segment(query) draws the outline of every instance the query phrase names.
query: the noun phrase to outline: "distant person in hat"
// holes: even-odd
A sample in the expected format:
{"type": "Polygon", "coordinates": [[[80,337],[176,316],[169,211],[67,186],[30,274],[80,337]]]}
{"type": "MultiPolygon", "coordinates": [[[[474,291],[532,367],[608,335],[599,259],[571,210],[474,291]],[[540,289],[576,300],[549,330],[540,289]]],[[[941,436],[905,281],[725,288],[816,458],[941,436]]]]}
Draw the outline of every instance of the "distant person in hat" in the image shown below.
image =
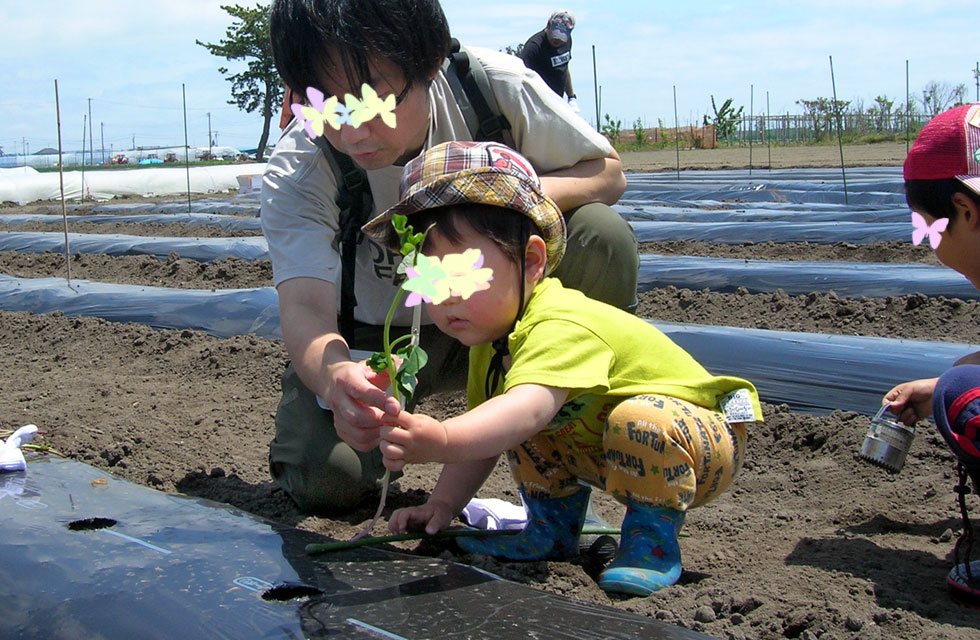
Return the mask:
{"type": "MultiPolygon", "coordinates": [[[[914,244],[928,240],[940,261],[963,275],[980,290],[980,103],[957,107],[936,116],[920,132],[904,164],[906,198],[912,214],[914,244]]],[[[902,383],[885,394],[882,402],[890,404],[889,410],[909,426],[932,415],[939,431],[957,458],[960,478],[958,492],[969,492],[968,483],[972,479],[974,493],[980,493],[980,351],[963,357],[939,377],[902,383]]],[[[980,560],[970,562],[971,526],[966,518],[964,505],[964,532],[957,544],[955,565],[948,575],[947,582],[953,596],[974,605],[980,604],[980,560]],[[965,562],[959,562],[965,545],[965,562]]]]}
{"type": "Polygon", "coordinates": [[[453,267],[453,282],[440,294],[435,287],[428,311],[439,329],[470,348],[466,412],[444,421],[403,410],[380,434],[385,467],[399,472],[406,463],[444,462],[440,477],[425,505],[398,509],[388,523],[392,531],[423,530],[432,534],[448,526],[473,497],[505,451],[530,519],[521,533],[504,537],[457,538],[457,544],[467,552],[525,561],[575,556],[593,485],[627,506],[617,558],[600,573],[598,585],[609,592],[646,596],[677,581],[682,571],[679,535],[687,510],[708,503],[726,490],[737,474],[745,452],[746,424],[762,419],[756,388],[741,378],[711,375],[695,359],[645,320],[567,288],[550,275],[565,254],[566,228],[560,209],[544,192],[530,162],[514,150],[499,144],[457,141],[434,146],[405,165],[398,204],[367,224],[364,231],[388,247],[399,244],[391,223],[392,215],[405,215],[415,230],[429,230],[421,251],[425,257],[458,266],[467,253],[476,269],[453,267]]]}
{"type": "Polygon", "coordinates": [[[575,19],[571,12],[564,10],[557,10],[550,16],[545,28],[530,37],[524,45],[521,56],[526,66],[538,73],[555,93],[567,99],[570,105],[577,112],[579,111],[569,69],[572,45],[571,32],[575,25],[575,19]]]}

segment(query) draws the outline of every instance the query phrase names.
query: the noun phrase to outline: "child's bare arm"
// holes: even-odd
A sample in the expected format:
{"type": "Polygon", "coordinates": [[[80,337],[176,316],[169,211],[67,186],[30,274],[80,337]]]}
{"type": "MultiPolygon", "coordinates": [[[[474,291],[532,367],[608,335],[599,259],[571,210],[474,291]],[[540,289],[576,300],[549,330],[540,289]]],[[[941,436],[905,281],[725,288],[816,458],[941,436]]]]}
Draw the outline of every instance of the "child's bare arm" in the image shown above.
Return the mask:
{"type": "Polygon", "coordinates": [[[437,483],[425,504],[417,507],[409,507],[396,510],[389,520],[388,527],[394,533],[402,533],[422,530],[431,535],[447,527],[455,516],[460,513],[477,492],[492,471],[499,457],[495,456],[484,460],[471,462],[448,464],[444,466],[437,483]]]}
{"type": "Polygon", "coordinates": [[[398,426],[381,428],[381,449],[386,467],[392,470],[399,470],[407,463],[440,462],[446,463],[481,460],[495,456],[526,441],[545,427],[558,412],[568,395],[568,390],[532,384],[514,386],[504,394],[493,398],[459,416],[441,422],[425,415],[401,412],[397,420],[398,426]]]}

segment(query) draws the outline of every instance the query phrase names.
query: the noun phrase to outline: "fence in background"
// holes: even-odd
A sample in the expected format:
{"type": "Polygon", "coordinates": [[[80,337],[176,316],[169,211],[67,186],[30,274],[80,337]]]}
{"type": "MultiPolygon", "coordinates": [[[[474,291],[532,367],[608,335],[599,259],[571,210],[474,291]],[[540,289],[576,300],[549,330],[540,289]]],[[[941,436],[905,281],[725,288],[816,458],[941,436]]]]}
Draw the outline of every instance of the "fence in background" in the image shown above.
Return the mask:
{"type": "MultiPolygon", "coordinates": [[[[721,136],[714,125],[650,128],[643,129],[639,137],[635,129],[623,127],[614,141],[619,147],[639,146],[661,148],[673,147],[678,140],[681,148],[690,149],[728,146],[809,144],[836,140],[837,132],[836,117],[825,114],[785,114],[781,115],[765,115],[745,116],[739,119],[731,135],[721,136]]],[[[863,113],[843,113],[841,117],[842,138],[846,141],[860,140],[869,141],[891,139],[905,140],[906,135],[912,140],[932,116],[925,114],[913,114],[908,120],[903,113],[879,115],[863,113]]]]}
{"type": "MultiPolygon", "coordinates": [[[[786,114],[782,115],[759,115],[741,118],[732,134],[719,140],[720,144],[736,145],[761,144],[787,145],[813,143],[837,139],[837,124],[835,115],[786,114]]],[[[925,114],[913,114],[907,119],[903,113],[878,115],[865,113],[841,113],[840,120],[842,137],[847,140],[875,137],[904,139],[906,135],[913,139],[918,132],[933,116],[925,114]]]]}

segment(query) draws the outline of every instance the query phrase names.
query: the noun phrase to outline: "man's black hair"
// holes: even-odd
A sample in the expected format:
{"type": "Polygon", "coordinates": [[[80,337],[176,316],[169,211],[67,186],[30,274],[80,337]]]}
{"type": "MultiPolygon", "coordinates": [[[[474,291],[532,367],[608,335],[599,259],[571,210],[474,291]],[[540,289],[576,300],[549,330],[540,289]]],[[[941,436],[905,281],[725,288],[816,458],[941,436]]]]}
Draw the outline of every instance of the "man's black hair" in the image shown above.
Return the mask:
{"type": "Polygon", "coordinates": [[[476,234],[487,238],[493,242],[510,261],[517,265],[523,265],[526,243],[530,234],[539,232],[529,217],[520,212],[505,208],[479,203],[466,203],[431,209],[419,212],[408,217],[408,222],[416,232],[423,232],[431,226],[449,241],[457,244],[462,241],[460,223],[468,224],[476,234]]]}
{"type": "Polygon", "coordinates": [[[274,57],[279,73],[286,85],[303,96],[308,86],[323,91],[322,80],[328,53],[336,55],[351,89],[358,93],[361,85],[371,79],[368,63],[371,57],[379,57],[393,63],[401,70],[407,83],[406,90],[412,86],[426,83],[449,53],[451,37],[446,19],[438,0],[275,0],[271,10],[270,33],[274,57]]]}
{"type": "Polygon", "coordinates": [[[953,221],[956,217],[956,211],[953,201],[953,196],[957,193],[961,193],[972,199],[980,208],[980,195],[973,191],[956,178],[946,178],[948,179],[925,180],[905,180],[906,202],[912,210],[928,214],[934,218],[949,218],[953,221]]]}

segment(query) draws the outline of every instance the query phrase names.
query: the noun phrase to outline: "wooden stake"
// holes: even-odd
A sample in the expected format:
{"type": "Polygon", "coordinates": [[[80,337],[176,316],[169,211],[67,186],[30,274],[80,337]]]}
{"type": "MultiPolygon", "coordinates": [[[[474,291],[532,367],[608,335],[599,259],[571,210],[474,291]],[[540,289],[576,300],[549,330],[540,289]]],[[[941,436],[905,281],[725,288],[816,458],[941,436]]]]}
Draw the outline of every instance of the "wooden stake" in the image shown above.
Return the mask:
{"type": "Polygon", "coordinates": [[[60,106],[58,88],[58,82],[56,78],[54,81],[56,104],[57,130],[58,136],[59,162],[59,175],[61,203],[63,218],[65,245],[65,255],[66,277],[67,284],[70,286],[71,275],[70,270],[70,255],[67,216],[65,200],[63,172],[63,163],[60,112],[60,106]]]}
{"type": "Polygon", "coordinates": [[[677,180],[680,181],[680,170],[679,147],[679,140],[680,134],[677,110],[676,85],[673,85],[673,101],[675,121],[675,139],[676,161],[677,180]]]}
{"type": "Polygon", "coordinates": [[[832,82],[833,96],[833,104],[836,115],[841,166],[845,204],[849,204],[848,197],[842,142],[842,128],[839,104],[837,100],[835,81],[832,60],[832,56],[829,56],[830,60],[830,66],[832,82]]]}
{"type": "Polygon", "coordinates": [[[185,144],[185,161],[187,188],[187,197],[188,213],[191,213],[190,179],[189,168],[189,151],[187,129],[186,104],[186,95],[185,86],[182,82],[183,109],[185,144]]]}

